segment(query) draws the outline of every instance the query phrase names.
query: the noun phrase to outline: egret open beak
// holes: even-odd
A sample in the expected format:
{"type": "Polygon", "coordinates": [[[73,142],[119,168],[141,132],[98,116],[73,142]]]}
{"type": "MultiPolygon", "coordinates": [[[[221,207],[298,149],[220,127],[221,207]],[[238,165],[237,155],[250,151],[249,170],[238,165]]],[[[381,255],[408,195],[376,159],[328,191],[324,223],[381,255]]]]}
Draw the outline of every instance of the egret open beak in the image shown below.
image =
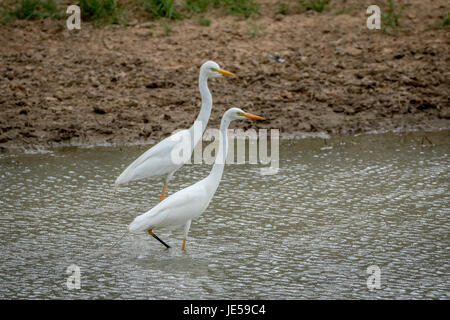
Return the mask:
{"type": "Polygon", "coordinates": [[[236,75],[232,73],[222,69],[218,68],[214,68],[211,70],[213,70],[220,73],[224,75],[233,76],[234,76],[236,75]]]}
{"type": "Polygon", "coordinates": [[[244,116],[251,119],[260,120],[265,120],[265,118],[249,113],[244,113],[244,116]]]}

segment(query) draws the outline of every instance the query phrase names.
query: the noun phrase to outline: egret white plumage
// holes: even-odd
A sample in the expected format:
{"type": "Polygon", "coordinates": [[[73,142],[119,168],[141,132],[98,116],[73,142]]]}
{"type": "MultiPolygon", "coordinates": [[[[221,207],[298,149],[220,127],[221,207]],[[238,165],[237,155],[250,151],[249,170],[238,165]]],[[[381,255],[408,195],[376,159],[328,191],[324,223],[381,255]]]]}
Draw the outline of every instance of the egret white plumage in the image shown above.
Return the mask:
{"type": "Polygon", "coordinates": [[[225,112],[222,118],[220,128],[219,150],[217,154],[215,162],[211,171],[207,177],[196,183],[173,194],[159,203],[149,211],[136,217],[133,222],[129,225],[129,231],[134,232],[148,231],[151,235],[154,228],[184,226],[184,237],[182,247],[183,251],[185,248],[186,240],[190,227],[192,219],[198,217],[206,210],[218,187],[222,176],[227,155],[227,130],[231,121],[246,118],[264,120],[264,118],[245,112],[238,108],[231,108],[225,112]]]}
{"type": "Polygon", "coordinates": [[[234,76],[234,74],[220,68],[218,64],[212,61],[207,61],[200,67],[199,82],[199,88],[201,95],[202,102],[200,112],[193,125],[188,129],[182,130],[169,137],[166,138],[148,150],[128,166],[115,181],[115,188],[123,184],[140,179],[157,177],[166,174],[166,178],[160,198],[161,202],[164,198],[168,184],[174,173],[188,161],[196,145],[201,138],[209,119],[212,107],[212,96],[208,88],[207,81],[210,78],[226,75],[234,76]],[[185,161],[173,161],[173,155],[181,141],[190,141],[187,150],[183,150],[185,161]],[[197,122],[201,127],[201,134],[194,134],[194,126],[197,122]]]}

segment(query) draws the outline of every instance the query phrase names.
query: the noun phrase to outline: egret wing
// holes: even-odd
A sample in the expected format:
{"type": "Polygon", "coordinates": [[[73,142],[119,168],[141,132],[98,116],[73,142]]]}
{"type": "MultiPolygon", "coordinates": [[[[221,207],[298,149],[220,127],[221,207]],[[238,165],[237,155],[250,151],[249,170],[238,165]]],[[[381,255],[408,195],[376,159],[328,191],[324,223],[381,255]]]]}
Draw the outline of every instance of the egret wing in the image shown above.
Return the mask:
{"type": "Polygon", "coordinates": [[[179,144],[189,139],[189,130],[182,130],[169,137],[164,139],[144,153],[128,166],[117,179],[115,183],[117,185],[123,184],[131,181],[170,173],[176,171],[184,163],[174,163],[172,156],[175,149],[183,147],[179,144]]]}
{"type": "Polygon", "coordinates": [[[172,195],[161,202],[149,211],[135,218],[135,220],[129,225],[129,230],[133,232],[143,231],[151,228],[183,225],[189,220],[200,215],[207,207],[211,199],[210,193],[206,189],[204,185],[200,183],[200,182],[181,190],[172,195]]]}

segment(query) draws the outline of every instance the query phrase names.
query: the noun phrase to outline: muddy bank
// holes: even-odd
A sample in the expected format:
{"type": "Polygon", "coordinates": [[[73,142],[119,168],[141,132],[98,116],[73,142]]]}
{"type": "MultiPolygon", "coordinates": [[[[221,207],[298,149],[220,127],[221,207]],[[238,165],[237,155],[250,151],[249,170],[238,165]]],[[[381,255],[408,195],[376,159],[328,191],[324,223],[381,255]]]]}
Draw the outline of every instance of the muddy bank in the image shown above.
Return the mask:
{"type": "Polygon", "coordinates": [[[240,107],[250,112],[266,117],[267,121],[260,123],[241,122],[232,125],[243,128],[278,128],[283,135],[299,132],[357,133],[396,130],[437,130],[450,127],[450,28],[435,29],[430,28],[442,14],[450,9],[447,1],[409,1],[402,16],[402,29],[387,33],[367,29],[365,10],[369,2],[334,1],[332,9],[322,13],[308,12],[281,16],[272,9],[273,1],[262,1],[260,18],[253,20],[245,20],[210,12],[211,27],[203,27],[194,19],[172,22],[170,35],[165,35],[159,22],[147,23],[138,20],[129,27],[111,26],[96,28],[84,22],[80,31],[67,31],[64,20],[20,21],[0,27],[0,146],[4,149],[20,146],[52,146],[64,144],[113,144],[122,145],[157,141],[177,129],[190,126],[200,110],[200,99],[197,86],[198,69],[203,62],[210,59],[219,63],[221,67],[237,74],[236,78],[214,79],[208,83],[213,95],[214,104],[209,127],[218,127],[222,113],[229,107],[240,107]],[[279,63],[268,57],[276,51],[285,62],[279,63]],[[351,3],[350,9],[337,15],[339,6],[351,3]]]}

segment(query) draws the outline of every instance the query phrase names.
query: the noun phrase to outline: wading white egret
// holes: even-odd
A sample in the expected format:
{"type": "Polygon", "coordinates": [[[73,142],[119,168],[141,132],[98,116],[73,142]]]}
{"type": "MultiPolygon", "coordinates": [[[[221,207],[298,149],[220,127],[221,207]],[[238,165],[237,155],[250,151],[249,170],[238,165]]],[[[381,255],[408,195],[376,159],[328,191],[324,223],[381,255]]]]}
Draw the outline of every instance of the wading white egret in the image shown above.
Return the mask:
{"type": "Polygon", "coordinates": [[[190,227],[192,219],[198,217],[205,211],[217,189],[222,176],[227,155],[227,130],[230,122],[234,120],[247,118],[260,120],[264,120],[264,118],[245,112],[238,108],[231,108],[225,112],[222,118],[220,128],[219,150],[217,154],[215,162],[209,175],[200,181],[192,185],[173,194],[159,203],[149,211],[136,217],[128,228],[130,232],[139,232],[146,231],[153,236],[152,229],[163,227],[171,227],[184,226],[184,237],[182,247],[183,251],[185,248],[186,240],[190,227]]]}
{"type": "Polygon", "coordinates": [[[195,123],[201,125],[201,134],[194,134],[194,125],[187,129],[178,132],[171,136],[166,138],[145,152],[125,169],[115,181],[115,189],[120,185],[133,181],[146,178],[154,178],[164,175],[166,178],[160,198],[160,202],[164,199],[168,183],[174,174],[185,162],[190,160],[190,157],[196,145],[201,138],[209,120],[212,107],[212,96],[208,88],[207,79],[224,75],[234,76],[234,74],[220,68],[218,64],[212,61],[207,61],[201,66],[199,76],[199,88],[201,96],[201,109],[195,123]],[[173,161],[172,157],[175,150],[179,145],[180,141],[190,141],[189,150],[183,150],[189,155],[182,158],[187,160],[183,162],[177,161],[173,161]]]}

